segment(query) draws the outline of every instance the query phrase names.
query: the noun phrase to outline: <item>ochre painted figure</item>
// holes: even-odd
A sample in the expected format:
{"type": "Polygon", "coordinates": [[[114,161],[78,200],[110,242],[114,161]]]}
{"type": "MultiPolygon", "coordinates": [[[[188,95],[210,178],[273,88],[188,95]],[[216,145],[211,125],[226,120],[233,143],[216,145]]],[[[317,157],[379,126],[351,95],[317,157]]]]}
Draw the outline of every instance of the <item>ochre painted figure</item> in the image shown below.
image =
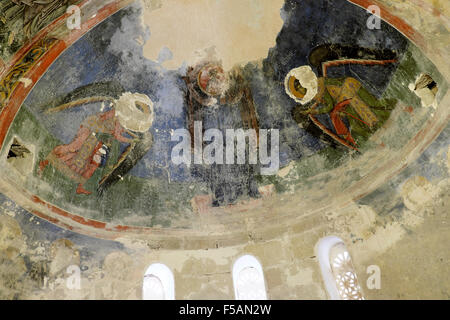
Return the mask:
{"type": "MultiPolygon", "coordinates": [[[[352,77],[336,78],[327,78],[327,67],[346,64],[381,65],[395,62],[395,60],[368,60],[344,59],[343,60],[322,62],[321,76],[317,77],[310,66],[303,66],[291,70],[285,78],[285,90],[290,97],[300,104],[293,111],[294,119],[300,124],[306,115],[314,124],[335,141],[351,149],[358,150],[361,143],[365,141],[386,122],[396,105],[396,99],[378,99],[365,88],[360,81],[352,77]],[[319,115],[329,115],[329,119],[321,119],[319,115]]],[[[323,52],[328,52],[321,48],[323,52]]]]}
{"type": "Polygon", "coordinates": [[[258,136],[259,134],[259,123],[250,88],[248,84],[241,73],[239,67],[225,73],[219,62],[212,61],[207,61],[199,64],[194,67],[190,67],[187,71],[186,77],[184,77],[187,87],[188,117],[188,125],[192,137],[194,133],[194,121],[203,121],[203,108],[224,105],[235,106],[239,108],[241,116],[243,129],[255,129],[258,136]]]}
{"type": "MultiPolygon", "coordinates": [[[[203,132],[209,129],[220,129],[224,134],[226,129],[234,129],[255,130],[257,139],[259,139],[259,123],[250,86],[244,70],[238,66],[227,72],[222,69],[220,62],[208,60],[188,69],[184,78],[187,88],[186,92],[187,124],[191,137],[194,137],[194,123],[201,122],[203,132]]],[[[202,177],[208,183],[213,194],[213,206],[220,206],[234,203],[241,196],[247,194],[251,197],[259,197],[257,185],[255,178],[256,165],[247,164],[236,165],[219,164],[207,165],[195,165],[191,168],[193,175],[202,177]]],[[[194,149],[194,138],[190,140],[194,149]]]]}
{"type": "Polygon", "coordinates": [[[78,182],[78,186],[76,190],[76,194],[92,194],[82,187],[93,175],[96,170],[105,163],[113,143],[118,142],[132,145],[138,132],[147,132],[151,126],[153,121],[153,105],[151,101],[147,96],[140,94],[133,94],[125,93],[118,100],[113,102],[114,107],[110,111],[90,116],[83,121],[74,140],[68,144],[55,147],[46,158],[40,164],[40,173],[50,164],[55,168],[73,181],[78,182]],[[131,139],[124,136],[126,132],[132,137],[131,139]]]}

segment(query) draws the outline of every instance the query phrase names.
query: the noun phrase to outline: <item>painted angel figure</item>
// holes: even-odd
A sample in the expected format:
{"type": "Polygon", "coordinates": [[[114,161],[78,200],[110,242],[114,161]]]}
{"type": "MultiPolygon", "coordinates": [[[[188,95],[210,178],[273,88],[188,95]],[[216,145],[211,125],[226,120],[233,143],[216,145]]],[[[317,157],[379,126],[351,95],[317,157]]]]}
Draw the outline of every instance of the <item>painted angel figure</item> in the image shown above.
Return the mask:
{"type": "Polygon", "coordinates": [[[250,88],[243,75],[241,70],[237,67],[227,72],[224,71],[219,61],[206,61],[189,68],[184,79],[187,85],[188,119],[188,125],[192,137],[194,133],[194,121],[203,121],[203,117],[206,109],[221,105],[229,105],[239,108],[243,129],[254,129],[259,135],[259,122],[250,88]]]}
{"type": "Polygon", "coordinates": [[[127,148],[120,156],[110,172],[103,177],[98,186],[99,194],[126,175],[151,147],[153,139],[150,131],[154,118],[153,102],[145,94],[123,92],[121,88],[109,83],[89,84],[53,102],[53,108],[48,109],[46,113],[50,114],[81,105],[96,102],[109,102],[112,107],[110,111],[98,113],[88,117],[82,122],[75,138],[68,144],[56,146],[39,165],[39,173],[42,174],[43,170],[50,164],[70,179],[78,183],[76,193],[88,195],[92,193],[85,189],[84,185],[93,175],[99,167],[103,167],[110,156],[112,145],[120,143],[128,144],[127,148]],[[109,92],[110,97],[103,95],[102,91],[109,92]],[[94,92],[100,96],[93,96],[94,92]]]}
{"type": "Polygon", "coordinates": [[[301,66],[290,71],[285,79],[285,90],[290,97],[300,104],[293,111],[294,118],[300,125],[307,116],[311,122],[325,134],[336,142],[350,149],[357,150],[362,142],[366,141],[372,134],[382,126],[389,117],[397,102],[395,99],[378,99],[368,90],[362,84],[359,80],[353,77],[331,78],[327,76],[327,69],[334,66],[354,64],[371,66],[372,65],[383,65],[396,63],[395,52],[388,50],[379,50],[348,47],[336,45],[325,45],[314,49],[309,58],[311,65],[317,68],[318,77],[310,66],[301,66]],[[323,119],[322,115],[328,115],[329,119],[323,119]]]}
{"type": "MultiPolygon", "coordinates": [[[[221,130],[225,133],[226,129],[232,128],[248,130],[255,130],[256,138],[259,139],[259,121],[250,86],[241,67],[236,67],[226,73],[219,61],[212,59],[197,64],[189,68],[184,79],[186,86],[187,125],[192,138],[194,135],[194,122],[202,122],[202,131],[212,128],[221,130]]],[[[226,205],[235,202],[242,194],[247,194],[251,197],[260,197],[254,177],[256,165],[245,164],[239,165],[214,164],[209,166],[192,166],[193,173],[204,178],[209,184],[214,197],[213,202],[214,206],[226,205]]],[[[194,148],[194,139],[192,139],[192,148],[194,148]]]]}

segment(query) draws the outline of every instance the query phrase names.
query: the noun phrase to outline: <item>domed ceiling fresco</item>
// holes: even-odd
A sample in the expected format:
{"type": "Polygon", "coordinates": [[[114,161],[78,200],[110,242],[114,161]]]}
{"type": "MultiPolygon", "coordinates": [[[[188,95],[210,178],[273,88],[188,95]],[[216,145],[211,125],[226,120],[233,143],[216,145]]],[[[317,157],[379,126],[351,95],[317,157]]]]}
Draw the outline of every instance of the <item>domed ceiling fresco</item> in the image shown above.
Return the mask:
{"type": "Polygon", "coordinates": [[[230,1],[226,4],[210,1],[111,1],[107,2],[51,1],[33,6],[24,1],[6,1],[0,3],[1,59],[12,63],[3,65],[0,87],[1,135],[1,174],[5,182],[22,195],[14,200],[29,206],[32,212],[53,222],[64,221],[70,227],[76,224],[118,231],[130,228],[194,229],[204,222],[223,225],[224,230],[233,230],[238,222],[252,212],[278,220],[280,211],[289,216],[361,197],[406,165],[409,155],[426,146],[437,133],[446,114],[440,104],[447,91],[448,84],[435,65],[423,54],[424,38],[399,19],[385,11],[378,11],[367,1],[326,0],[304,1],[230,1]]]}

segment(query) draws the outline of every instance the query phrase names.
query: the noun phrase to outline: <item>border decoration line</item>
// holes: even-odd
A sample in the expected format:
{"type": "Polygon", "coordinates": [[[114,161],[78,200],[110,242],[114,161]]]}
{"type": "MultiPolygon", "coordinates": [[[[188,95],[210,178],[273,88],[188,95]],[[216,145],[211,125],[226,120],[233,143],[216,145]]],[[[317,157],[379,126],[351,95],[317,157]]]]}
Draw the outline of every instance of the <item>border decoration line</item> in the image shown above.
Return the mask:
{"type": "MultiPolygon", "coordinates": [[[[0,187],[9,186],[15,186],[15,192],[25,196],[18,202],[19,198],[9,197],[29,212],[55,225],[81,234],[104,239],[114,239],[128,235],[142,235],[154,237],[155,241],[166,241],[179,244],[192,236],[209,243],[210,239],[207,235],[199,233],[198,230],[182,230],[182,235],[175,229],[168,230],[122,225],[114,225],[99,221],[87,219],[83,217],[61,209],[15,185],[13,181],[4,181],[0,176],[0,187]]],[[[60,40],[56,40],[36,61],[40,60],[29,67],[26,75],[34,82],[25,88],[20,80],[15,82],[15,87],[11,87],[8,100],[0,105],[0,148],[2,147],[6,134],[15,116],[26,97],[27,93],[31,91],[38,79],[45,73],[52,62],[68,47],[104,20],[132,2],[132,0],[117,0],[108,3],[102,8],[90,19],[84,22],[81,30],[70,33],[68,37],[60,40]]],[[[411,41],[415,42],[422,51],[426,51],[426,43],[422,35],[400,18],[390,13],[388,9],[380,5],[374,0],[347,0],[348,2],[365,9],[369,6],[375,4],[381,7],[381,19],[390,24],[402,33],[411,41]]],[[[414,137],[406,147],[407,157],[412,157],[413,150],[422,153],[427,146],[441,133],[446,124],[446,119],[441,119],[433,125],[429,124],[414,137]]],[[[28,43],[18,51],[12,61],[3,63],[3,75],[10,73],[11,64],[15,66],[19,64],[18,60],[25,61],[22,57],[34,48],[34,44],[47,36],[49,32],[59,28],[67,15],[63,15],[38,33],[33,41],[28,43]]],[[[402,167],[397,167],[392,170],[391,165],[388,163],[370,174],[376,177],[380,171],[391,170],[392,175],[397,174],[406,167],[406,162],[402,167]]],[[[221,235],[224,241],[230,238],[236,238],[241,233],[230,233],[225,236],[221,235]]],[[[346,191],[353,193],[362,186],[360,182],[346,191]]],[[[0,83],[6,80],[2,78],[2,63],[0,59],[0,83]]],[[[356,194],[356,199],[363,197],[367,192],[356,194]]],[[[81,4],[89,4],[91,0],[84,0],[81,4]]],[[[214,235],[214,243],[217,244],[217,235],[214,235]]]]}
{"type": "Polygon", "coordinates": [[[44,55],[44,54],[52,48],[58,40],[54,38],[48,39],[43,39],[36,43],[25,56],[14,65],[0,82],[0,114],[6,106],[13,92],[17,86],[21,83],[21,79],[28,73],[28,71],[34,67],[44,55]]]}

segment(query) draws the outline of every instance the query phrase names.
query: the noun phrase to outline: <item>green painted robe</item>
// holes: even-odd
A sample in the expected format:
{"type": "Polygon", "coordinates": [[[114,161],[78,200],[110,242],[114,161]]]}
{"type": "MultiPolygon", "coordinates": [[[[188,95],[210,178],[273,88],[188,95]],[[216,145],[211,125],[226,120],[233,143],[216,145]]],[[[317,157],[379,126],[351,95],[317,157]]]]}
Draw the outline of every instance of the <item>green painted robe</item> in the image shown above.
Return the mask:
{"type": "Polygon", "coordinates": [[[331,114],[337,104],[346,100],[350,100],[350,103],[339,112],[341,119],[347,119],[349,125],[350,133],[358,144],[365,141],[386,122],[397,103],[397,99],[378,99],[374,96],[366,89],[362,85],[357,79],[351,78],[319,78],[319,91],[315,98],[315,102],[319,104],[313,109],[312,114],[331,114]]]}

